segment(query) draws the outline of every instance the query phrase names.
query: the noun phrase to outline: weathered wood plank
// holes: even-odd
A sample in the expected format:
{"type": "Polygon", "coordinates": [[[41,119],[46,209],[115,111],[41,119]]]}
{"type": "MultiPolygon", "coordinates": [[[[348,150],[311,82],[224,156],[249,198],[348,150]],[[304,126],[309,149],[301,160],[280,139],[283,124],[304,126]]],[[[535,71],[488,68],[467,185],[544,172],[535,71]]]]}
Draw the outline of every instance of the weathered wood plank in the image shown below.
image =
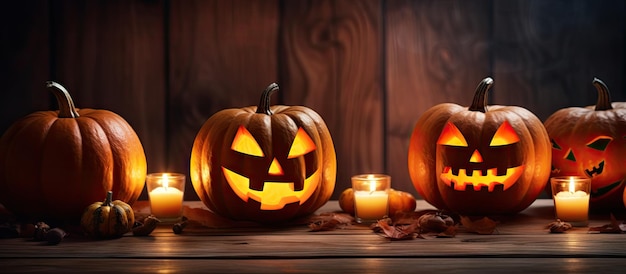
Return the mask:
{"type": "MultiPolygon", "coordinates": [[[[278,1],[252,1],[248,0],[226,1],[172,1],[169,29],[169,92],[167,100],[168,125],[167,130],[169,137],[167,145],[168,155],[165,168],[172,172],[189,173],[189,161],[194,138],[205,121],[217,111],[228,108],[239,108],[258,104],[261,93],[270,83],[278,81],[277,48],[279,21],[278,1]]],[[[198,199],[188,178],[185,199],[198,199]]],[[[281,102],[274,97],[272,101],[275,105],[281,102]]]]}
{"type": "Polygon", "coordinates": [[[566,1],[494,1],[493,33],[494,83],[493,103],[522,106],[532,111],[543,120],[558,109],[571,106],[584,106],[596,104],[597,93],[591,83],[595,76],[601,79],[611,88],[613,101],[626,101],[626,89],[624,81],[625,69],[624,65],[625,49],[624,31],[626,23],[625,2],[617,0],[601,1],[586,0],[566,1]]]}
{"type": "Polygon", "coordinates": [[[386,138],[387,146],[386,156],[387,168],[392,177],[392,186],[397,189],[411,192],[417,195],[409,176],[407,164],[409,141],[412,131],[421,114],[431,107],[439,103],[450,102],[465,106],[470,104],[475,88],[482,79],[490,74],[489,46],[490,26],[490,1],[425,1],[391,0],[387,2],[385,27],[387,96],[386,114],[387,118],[386,138]]]}
{"type": "Polygon", "coordinates": [[[0,12],[0,54],[0,82],[3,83],[2,90],[2,97],[0,111],[0,136],[4,133],[12,124],[20,118],[36,111],[50,109],[50,94],[45,88],[45,81],[49,80],[50,74],[50,65],[49,61],[50,53],[48,45],[49,36],[48,1],[40,0],[38,1],[19,1],[6,3],[0,12]]]}
{"type": "Polygon", "coordinates": [[[164,13],[164,1],[108,1],[104,2],[88,1],[79,1],[73,2],[59,1],[52,3],[52,26],[54,35],[51,39],[54,59],[53,79],[66,87],[73,97],[76,107],[106,109],[115,112],[127,120],[137,133],[142,142],[147,157],[149,170],[160,170],[164,167],[167,136],[165,124],[166,112],[165,82],[164,13]]]}
{"type": "MultiPolygon", "coordinates": [[[[173,234],[170,225],[161,225],[149,237],[134,237],[130,233],[119,239],[98,241],[98,248],[94,248],[94,240],[83,237],[78,233],[72,234],[56,247],[25,239],[0,239],[0,258],[73,258],[80,259],[103,258],[166,259],[257,259],[280,260],[286,259],[363,258],[552,258],[599,258],[626,257],[626,251],[623,247],[626,242],[624,234],[590,234],[587,227],[575,228],[563,234],[549,234],[545,226],[554,219],[551,199],[540,199],[521,213],[513,216],[495,218],[498,222],[496,234],[488,235],[478,235],[460,227],[454,238],[435,238],[428,236],[424,239],[417,239],[405,241],[390,241],[372,232],[367,225],[353,225],[344,229],[322,232],[310,232],[305,223],[290,226],[225,228],[212,229],[199,226],[187,227],[182,234],[173,234]]],[[[609,223],[609,214],[590,216],[590,226],[599,226],[609,223]]],[[[330,201],[317,213],[332,212],[339,210],[337,201],[330,201]]],[[[433,209],[425,201],[418,200],[418,210],[433,209]]],[[[138,202],[135,207],[142,213],[147,203],[138,202]]],[[[203,207],[200,201],[186,203],[193,207],[203,207]]],[[[619,216],[618,221],[625,217],[619,216]]]]}
{"type": "Polygon", "coordinates": [[[340,258],[266,259],[192,259],[145,259],[123,258],[81,259],[56,258],[52,259],[13,258],[9,260],[2,260],[4,273],[14,273],[45,272],[58,273],[68,271],[86,273],[100,272],[115,273],[123,272],[136,273],[193,273],[197,272],[208,273],[363,273],[437,273],[441,274],[452,273],[498,273],[504,271],[511,273],[622,273],[625,263],[623,258],[513,258],[505,257],[503,258],[385,258],[340,258]]]}
{"type": "Polygon", "coordinates": [[[384,172],[384,143],[383,139],[384,97],[382,86],[382,23],[381,0],[357,1],[284,1],[283,18],[281,22],[281,80],[285,91],[282,95],[286,103],[294,105],[305,105],[317,111],[327,123],[335,145],[338,165],[336,190],[333,197],[337,197],[342,190],[350,186],[350,176],[362,173],[384,172]]]}

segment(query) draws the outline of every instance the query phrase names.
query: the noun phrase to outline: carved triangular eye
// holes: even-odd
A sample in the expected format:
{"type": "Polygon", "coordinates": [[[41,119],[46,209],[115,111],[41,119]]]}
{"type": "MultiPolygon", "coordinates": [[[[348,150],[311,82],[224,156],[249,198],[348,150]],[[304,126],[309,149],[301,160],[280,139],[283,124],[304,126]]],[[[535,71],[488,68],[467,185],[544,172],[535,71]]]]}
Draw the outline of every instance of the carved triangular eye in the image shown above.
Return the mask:
{"type": "Polygon", "coordinates": [[[559,150],[561,150],[562,149],[554,139],[551,139],[552,148],[559,150]]]}
{"type": "Polygon", "coordinates": [[[490,143],[490,146],[500,146],[507,145],[519,142],[519,137],[508,121],[504,121],[500,126],[494,135],[490,143]]]}
{"type": "Polygon", "coordinates": [[[576,158],[572,150],[570,148],[566,154],[565,159],[576,162],[576,158]]]}
{"type": "Polygon", "coordinates": [[[602,136],[598,137],[589,143],[588,142],[587,147],[597,150],[604,151],[608,145],[612,140],[612,138],[610,137],[605,136],[602,136]]]}
{"type": "Polygon", "coordinates": [[[248,155],[260,157],[264,157],[264,153],[252,134],[243,126],[240,126],[233,140],[231,147],[232,150],[248,155]]]}
{"type": "Polygon", "coordinates": [[[444,127],[438,139],[437,144],[444,145],[462,147],[467,147],[468,145],[463,135],[456,126],[452,122],[448,122],[444,127]]]}
{"type": "Polygon", "coordinates": [[[298,157],[306,154],[316,149],[316,145],[307,133],[301,128],[299,128],[297,133],[295,137],[289,152],[288,157],[290,159],[298,157]]]}

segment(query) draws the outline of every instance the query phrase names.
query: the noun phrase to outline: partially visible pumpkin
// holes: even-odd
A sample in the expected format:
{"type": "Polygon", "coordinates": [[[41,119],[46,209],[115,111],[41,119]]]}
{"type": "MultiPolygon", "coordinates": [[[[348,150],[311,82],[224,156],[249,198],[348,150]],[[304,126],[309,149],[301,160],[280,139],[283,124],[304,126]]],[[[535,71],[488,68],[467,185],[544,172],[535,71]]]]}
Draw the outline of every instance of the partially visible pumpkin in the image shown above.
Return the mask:
{"type": "Polygon", "coordinates": [[[106,195],[107,191],[113,191],[116,199],[132,204],[142,192],[146,174],[146,159],[141,142],[132,127],[120,116],[110,111],[91,109],[77,109],[66,89],[54,82],[48,82],[47,86],[56,97],[60,111],[39,111],[28,115],[17,121],[5,132],[0,140],[0,203],[20,219],[35,220],[54,220],[78,224],[85,207],[106,195]]]}
{"type": "Polygon", "coordinates": [[[222,110],[211,116],[204,124],[194,140],[190,163],[190,175],[195,191],[207,207],[218,214],[233,219],[261,222],[278,222],[310,214],[326,203],[334,190],[336,175],[336,156],[331,136],[324,121],[315,111],[303,106],[270,105],[270,95],[278,90],[278,84],[271,84],[263,92],[258,106],[222,110]]]}
{"type": "MultiPolygon", "coordinates": [[[[410,193],[393,189],[389,189],[388,193],[389,195],[389,215],[392,216],[397,213],[402,212],[411,212],[415,210],[416,206],[416,200],[412,194],[410,193]]],[[[340,207],[343,211],[352,215],[355,213],[354,206],[354,190],[351,188],[347,188],[340,194],[338,202],[340,207]]]]}
{"type": "MultiPolygon", "coordinates": [[[[609,88],[599,79],[595,78],[591,83],[597,88],[598,96],[596,105],[584,107],[572,107],[561,109],[549,116],[544,123],[552,143],[552,176],[568,176],[573,175],[589,177],[592,181],[590,203],[590,209],[594,211],[605,211],[624,210],[624,196],[626,181],[626,102],[611,102],[609,88]]],[[[549,194],[551,189],[546,188],[549,194]]]]}
{"type": "Polygon", "coordinates": [[[532,204],[544,188],[550,175],[550,162],[551,158],[550,141],[541,121],[531,112],[521,107],[511,106],[487,105],[487,92],[493,83],[493,79],[486,77],[476,88],[472,104],[468,107],[447,103],[437,105],[424,112],[416,124],[409,143],[408,160],[408,167],[412,182],[418,193],[428,202],[436,207],[467,215],[492,215],[517,213],[532,204]]]}
{"type": "Polygon", "coordinates": [[[135,220],[134,213],[131,206],[119,200],[112,201],[112,192],[108,191],[105,200],[102,202],[96,202],[88,206],[85,210],[81,218],[81,228],[86,235],[98,238],[117,238],[132,230],[135,220]]]}

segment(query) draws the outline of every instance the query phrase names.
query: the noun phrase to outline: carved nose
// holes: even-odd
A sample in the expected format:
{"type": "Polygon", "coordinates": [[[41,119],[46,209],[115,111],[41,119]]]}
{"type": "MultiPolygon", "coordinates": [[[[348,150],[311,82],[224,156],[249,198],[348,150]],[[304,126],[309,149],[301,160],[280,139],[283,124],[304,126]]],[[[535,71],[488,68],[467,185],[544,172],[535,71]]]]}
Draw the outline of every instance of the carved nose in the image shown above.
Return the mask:
{"type": "Polygon", "coordinates": [[[479,163],[483,162],[483,160],[482,156],[477,149],[476,149],[471,156],[470,161],[471,162],[475,163],[479,163]]]}
{"type": "Polygon", "coordinates": [[[283,169],[279,163],[276,158],[274,158],[269,168],[268,174],[273,175],[284,175],[283,169]]]}

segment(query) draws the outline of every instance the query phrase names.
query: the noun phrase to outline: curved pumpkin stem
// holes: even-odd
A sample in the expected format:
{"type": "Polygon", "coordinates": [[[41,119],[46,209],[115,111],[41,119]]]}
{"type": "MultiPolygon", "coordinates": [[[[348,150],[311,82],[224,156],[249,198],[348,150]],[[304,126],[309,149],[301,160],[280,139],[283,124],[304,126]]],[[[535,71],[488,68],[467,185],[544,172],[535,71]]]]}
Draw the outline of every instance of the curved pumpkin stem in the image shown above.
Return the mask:
{"type": "Polygon", "coordinates": [[[274,114],[271,112],[270,105],[270,98],[273,93],[279,90],[279,88],[278,84],[274,83],[272,83],[264,90],[261,96],[260,100],[256,113],[271,115],[274,114]]]}
{"type": "Polygon", "coordinates": [[[76,118],[80,116],[76,110],[72,99],[68,91],[61,85],[55,82],[51,81],[46,81],[46,87],[51,88],[54,95],[55,96],[59,106],[59,118],[76,118]]]}
{"type": "Polygon", "coordinates": [[[488,97],[487,96],[487,92],[493,84],[493,79],[490,77],[485,77],[479,84],[476,89],[474,97],[471,105],[469,108],[470,111],[479,111],[485,113],[486,111],[487,101],[488,97]]]}
{"type": "Polygon", "coordinates": [[[597,78],[594,78],[592,83],[596,88],[598,92],[598,99],[595,108],[595,110],[608,110],[613,109],[612,107],[609,89],[608,88],[604,82],[597,78]]]}
{"type": "Polygon", "coordinates": [[[103,206],[112,206],[112,191],[108,191],[107,194],[107,195],[102,205],[103,206]]]}

